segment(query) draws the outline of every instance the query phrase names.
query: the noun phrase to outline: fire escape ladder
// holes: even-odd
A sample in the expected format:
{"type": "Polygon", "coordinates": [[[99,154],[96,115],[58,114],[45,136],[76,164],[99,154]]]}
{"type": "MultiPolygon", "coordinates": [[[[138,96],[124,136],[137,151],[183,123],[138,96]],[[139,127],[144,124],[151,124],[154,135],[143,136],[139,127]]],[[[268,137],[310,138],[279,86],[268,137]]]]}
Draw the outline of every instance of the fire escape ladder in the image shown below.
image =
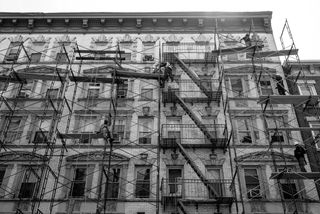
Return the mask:
{"type": "Polygon", "coordinates": [[[180,105],[189,116],[194,122],[197,126],[207,138],[207,140],[208,138],[213,145],[214,143],[214,138],[205,126],[200,120],[187,105],[183,100],[181,97],[176,94],[175,93],[176,99],[180,105]]]}
{"type": "Polygon", "coordinates": [[[196,164],[191,158],[187,152],[181,144],[180,142],[176,141],[176,143],[179,148],[182,155],[186,160],[187,162],[198,176],[203,183],[205,185],[209,192],[211,192],[214,197],[216,198],[218,195],[216,191],[200,170],[196,164]]]}
{"type": "Polygon", "coordinates": [[[186,210],[186,208],[181,200],[178,200],[177,202],[177,206],[181,211],[183,214],[188,214],[186,210]]]}
{"type": "Polygon", "coordinates": [[[195,73],[187,67],[187,66],[178,56],[174,55],[178,65],[179,65],[182,69],[193,81],[201,90],[209,99],[210,97],[211,99],[212,95],[211,91],[207,89],[204,85],[201,84],[201,80],[199,78],[196,73],[195,73]]]}

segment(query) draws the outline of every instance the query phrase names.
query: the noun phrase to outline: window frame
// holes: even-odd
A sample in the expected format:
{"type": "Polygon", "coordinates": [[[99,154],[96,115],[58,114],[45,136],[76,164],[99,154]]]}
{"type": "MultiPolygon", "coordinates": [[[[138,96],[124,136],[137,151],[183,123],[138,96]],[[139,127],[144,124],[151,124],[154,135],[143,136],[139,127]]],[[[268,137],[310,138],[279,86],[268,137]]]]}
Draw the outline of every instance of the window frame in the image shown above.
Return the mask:
{"type": "MultiPolygon", "coordinates": [[[[73,171],[73,175],[70,188],[69,195],[70,198],[80,198],[85,197],[86,191],[87,180],[88,174],[88,167],[84,166],[76,166],[72,169],[73,171]],[[85,186],[81,187],[83,188],[80,193],[83,193],[80,195],[74,195],[74,191],[75,183],[83,184],[85,186]],[[77,170],[80,169],[85,170],[83,179],[81,180],[75,180],[77,175],[77,170]]],[[[75,189],[77,189],[77,191],[79,191],[79,187],[75,189]]]]}
{"type": "Polygon", "coordinates": [[[147,101],[152,101],[153,99],[153,88],[144,87],[142,88],[141,89],[140,100],[147,101]]]}
{"type": "MultiPolygon", "coordinates": [[[[237,116],[233,118],[236,124],[237,136],[238,143],[247,145],[250,144],[256,144],[258,140],[260,140],[261,139],[260,134],[258,128],[256,131],[254,127],[256,127],[258,123],[257,122],[257,118],[250,116],[237,116]],[[241,132],[245,133],[249,133],[250,135],[251,142],[241,142],[244,141],[240,139],[240,136],[242,136],[241,132]],[[240,127],[244,127],[244,125],[240,125],[239,123],[239,119],[241,119],[246,121],[245,123],[246,125],[248,120],[249,122],[248,129],[244,130],[240,130],[240,127]]],[[[241,138],[244,139],[244,138],[245,137],[241,138]]]]}
{"type": "MultiPolygon", "coordinates": [[[[21,198],[33,198],[37,193],[36,191],[39,186],[39,179],[38,177],[38,181],[32,182],[30,182],[30,177],[33,175],[27,175],[27,172],[35,174],[32,176],[39,177],[39,175],[36,175],[37,171],[41,170],[40,169],[40,166],[22,166],[24,167],[22,179],[19,186],[18,196],[16,197],[21,198]],[[23,197],[25,193],[20,192],[23,191],[24,188],[29,189],[31,185],[29,184],[33,183],[34,184],[32,192],[30,196],[31,197],[23,197]],[[26,176],[29,176],[28,177],[28,181],[26,182],[26,176]],[[31,167],[32,169],[32,170],[30,169],[31,167]]],[[[27,191],[26,189],[25,191],[27,191]]]]}
{"type": "MultiPolygon", "coordinates": [[[[243,177],[244,185],[246,192],[246,197],[249,199],[261,199],[266,197],[266,195],[263,188],[264,188],[261,173],[261,169],[260,167],[250,166],[245,166],[243,169],[243,177]],[[255,185],[256,183],[250,183],[248,184],[247,176],[248,177],[246,174],[246,170],[255,170],[256,172],[256,177],[254,177],[257,180],[257,185],[255,185]],[[251,196],[251,191],[255,191],[254,190],[258,190],[260,192],[255,195],[257,196],[251,196]],[[254,185],[256,186],[253,188],[248,188],[248,185],[254,185]],[[256,188],[258,186],[260,187],[257,189],[256,188]]],[[[250,175],[250,177],[253,177],[253,176],[250,175]]]]}
{"type": "MultiPolygon", "coordinates": [[[[118,179],[117,181],[108,181],[108,190],[106,189],[107,187],[107,181],[106,177],[108,172],[106,167],[103,169],[105,170],[104,179],[103,177],[105,185],[104,190],[104,198],[113,199],[115,199],[120,198],[121,182],[123,170],[120,166],[112,166],[111,165],[110,170],[114,169],[119,170],[118,179]],[[114,185],[116,185],[116,196],[113,197],[113,196],[115,192],[112,192],[115,190],[114,185]],[[107,191],[111,189],[111,198],[109,195],[109,191],[107,191]],[[110,183],[112,186],[112,188],[110,188],[110,183]]],[[[114,176],[114,172],[113,175],[114,176]]],[[[112,178],[114,179],[114,177],[112,178]]]]}
{"type": "Polygon", "coordinates": [[[135,198],[150,198],[151,194],[151,177],[152,179],[151,172],[151,166],[147,166],[137,165],[135,167],[135,181],[136,179],[135,186],[135,198]],[[150,171],[145,173],[148,173],[148,178],[146,182],[145,179],[138,179],[138,171],[139,167],[141,169],[149,170],[150,171]],[[146,194],[144,195],[138,195],[138,190],[139,192],[138,185],[140,185],[143,187],[148,186],[148,188],[142,188],[141,187],[142,191],[146,191],[146,194]],[[138,182],[142,182],[140,183],[138,184],[138,182]]]}

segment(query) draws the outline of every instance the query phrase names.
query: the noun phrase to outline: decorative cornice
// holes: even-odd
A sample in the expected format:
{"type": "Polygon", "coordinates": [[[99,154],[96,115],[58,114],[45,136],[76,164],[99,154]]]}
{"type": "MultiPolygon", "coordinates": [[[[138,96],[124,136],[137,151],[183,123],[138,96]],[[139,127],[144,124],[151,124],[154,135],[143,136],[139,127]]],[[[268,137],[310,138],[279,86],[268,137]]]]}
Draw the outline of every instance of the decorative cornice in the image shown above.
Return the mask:
{"type": "Polygon", "coordinates": [[[46,161],[47,159],[43,156],[39,154],[34,154],[31,152],[19,151],[16,151],[12,152],[6,152],[0,153],[0,160],[7,162],[13,161],[17,162],[18,161],[24,161],[22,162],[28,161],[37,162],[42,161],[46,161]]]}
{"type": "Polygon", "coordinates": [[[292,162],[296,162],[296,160],[294,156],[293,155],[278,153],[280,152],[273,152],[273,153],[266,151],[259,151],[261,152],[256,152],[243,155],[239,156],[236,160],[236,161],[241,162],[271,162],[274,160],[276,160],[276,162],[285,162],[283,161],[292,162]]]}
{"type": "Polygon", "coordinates": [[[244,29],[249,29],[253,21],[256,32],[261,32],[272,33],[271,24],[272,12],[267,11],[265,12],[169,12],[147,13],[0,13],[0,33],[70,33],[119,33],[121,30],[121,33],[166,33],[169,31],[172,33],[185,32],[183,33],[215,32],[215,27],[217,23],[217,31],[221,33],[244,32],[244,29]]]}
{"type": "MultiPolygon", "coordinates": [[[[72,155],[66,158],[66,161],[71,162],[76,162],[83,161],[85,162],[92,161],[96,162],[104,160],[108,160],[109,158],[110,153],[109,152],[97,151],[91,151],[93,152],[88,152],[72,155]]],[[[128,162],[129,160],[130,159],[122,155],[114,153],[111,154],[112,161],[128,162]]]]}

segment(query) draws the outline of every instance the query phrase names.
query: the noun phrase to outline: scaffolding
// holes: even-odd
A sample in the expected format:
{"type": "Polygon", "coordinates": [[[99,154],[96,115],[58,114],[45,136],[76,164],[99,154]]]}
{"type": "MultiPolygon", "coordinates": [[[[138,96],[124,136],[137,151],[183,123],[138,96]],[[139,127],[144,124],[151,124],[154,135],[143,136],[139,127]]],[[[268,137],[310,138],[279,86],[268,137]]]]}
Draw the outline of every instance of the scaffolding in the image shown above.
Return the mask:
{"type": "MultiPolygon", "coordinates": [[[[146,203],[155,208],[157,214],[166,212],[190,214],[195,213],[248,213],[248,202],[264,199],[263,193],[270,186],[279,190],[283,213],[302,213],[299,206],[307,202],[298,197],[305,191],[305,196],[316,188],[320,194],[318,182],[320,177],[319,167],[316,162],[310,162],[312,172],[298,172],[293,169],[297,165],[290,155],[293,146],[283,145],[285,141],[299,140],[293,132],[319,130],[315,128],[295,126],[295,121],[279,124],[278,115],[291,113],[307,110],[318,105],[319,95],[289,95],[285,80],[295,83],[304,78],[302,70],[295,76],[284,76],[278,71],[281,64],[277,61],[272,69],[264,66],[271,58],[285,56],[284,70],[288,75],[292,56],[299,65],[300,61],[287,21],[283,29],[288,31],[292,42],[289,48],[285,46],[279,51],[267,49],[254,31],[253,22],[250,31],[252,40],[250,46],[219,31],[217,18],[215,22],[214,42],[153,42],[152,48],[159,48],[159,58],[146,54],[142,62],[169,62],[174,65],[174,78],[170,81],[158,66],[147,74],[142,67],[130,65],[128,48],[134,41],[119,41],[115,46],[109,46],[104,38],[96,38],[98,45],[94,48],[81,46],[76,41],[64,36],[52,46],[57,57],[32,49],[29,40],[13,42],[1,68],[0,80],[7,88],[1,91],[0,109],[3,115],[0,136],[1,167],[16,160],[19,164],[15,172],[4,176],[4,183],[9,181],[9,177],[19,177],[13,181],[13,189],[1,188],[0,194],[15,200],[13,209],[16,214],[35,213],[57,213],[64,209],[66,214],[79,213],[81,205],[84,212],[99,214],[114,213],[117,204],[132,202],[128,198],[135,196],[133,201],[146,203]],[[242,144],[266,140],[269,145],[255,151],[269,155],[271,177],[264,181],[267,188],[263,189],[260,184],[243,190],[243,163],[247,154],[255,157],[255,153],[245,153],[250,146],[237,147],[239,141],[239,130],[243,135],[242,144]],[[253,87],[247,89],[246,93],[257,89],[257,97],[252,99],[241,91],[231,87],[230,73],[234,72],[234,67],[247,75],[251,74],[253,87]],[[210,151],[210,163],[215,162],[218,156],[230,161],[228,172],[218,178],[211,178],[199,152],[210,151]],[[241,130],[238,123],[234,128],[237,115],[251,111],[262,116],[263,129],[255,124],[249,125],[250,130],[241,130]],[[161,174],[161,163],[169,153],[171,157],[170,164],[183,165],[181,155],[194,174],[193,178],[184,178],[180,169],[174,167],[165,175],[161,174]],[[247,66],[241,68],[227,65],[235,55],[242,55],[247,66]],[[32,54],[40,54],[52,62],[39,67],[32,54]],[[270,93],[265,77],[274,80],[278,88],[278,93],[270,93]],[[303,183],[305,188],[294,189],[293,181],[303,183]],[[201,76],[196,68],[203,65],[207,70],[201,76]],[[141,87],[138,93],[132,82],[137,81],[141,87]],[[173,121],[161,119],[163,114],[171,116],[173,121]],[[128,158],[133,159],[136,170],[129,163],[128,158]],[[5,159],[9,153],[14,153],[13,159],[5,159]],[[198,105],[203,105],[205,110],[199,113],[198,105]],[[27,146],[21,147],[21,141],[29,142],[27,146]],[[266,139],[259,138],[259,132],[265,135],[266,139]],[[36,89],[36,84],[41,85],[41,90],[36,89]],[[139,105],[134,101],[139,99],[139,105]],[[25,127],[30,127],[26,132],[25,127]]],[[[310,144],[306,144],[309,160],[315,160],[310,144]]],[[[318,203],[318,198],[307,200],[318,203]]],[[[239,59],[232,64],[241,64],[239,59]]],[[[250,179],[258,178],[251,174],[250,179]]]]}

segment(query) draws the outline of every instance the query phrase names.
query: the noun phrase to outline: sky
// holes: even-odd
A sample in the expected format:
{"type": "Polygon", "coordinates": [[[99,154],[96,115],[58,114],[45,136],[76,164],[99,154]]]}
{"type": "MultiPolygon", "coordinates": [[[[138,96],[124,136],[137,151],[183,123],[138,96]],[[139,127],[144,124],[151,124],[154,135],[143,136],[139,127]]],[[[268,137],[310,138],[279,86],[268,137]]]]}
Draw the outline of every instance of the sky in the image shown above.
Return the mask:
{"type": "Polygon", "coordinates": [[[222,0],[218,1],[214,0],[163,0],[159,1],[145,0],[0,0],[0,12],[150,12],[195,11],[223,11],[238,12],[261,11],[273,11],[272,24],[275,40],[279,49],[281,48],[280,43],[280,35],[286,19],[287,19],[292,32],[296,47],[299,49],[299,56],[301,60],[320,59],[320,44],[319,40],[320,36],[320,0],[264,0],[222,0]]]}

